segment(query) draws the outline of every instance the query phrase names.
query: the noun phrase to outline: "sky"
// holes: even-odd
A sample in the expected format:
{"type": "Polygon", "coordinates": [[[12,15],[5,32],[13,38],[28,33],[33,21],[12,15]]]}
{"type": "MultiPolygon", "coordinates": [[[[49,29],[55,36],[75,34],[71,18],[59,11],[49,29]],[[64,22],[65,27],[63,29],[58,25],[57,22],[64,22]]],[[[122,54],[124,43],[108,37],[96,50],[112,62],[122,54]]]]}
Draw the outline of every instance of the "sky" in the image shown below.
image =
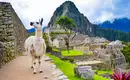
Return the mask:
{"type": "MultiPolygon", "coordinates": [[[[102,22],[107,20],[112,21],[114,20],[112,19],[126,17],[130,19],[130,0],[69,0],[73,2],[74,2],[76,6],[79,10],[82,13],[88,18],[90,22],[94,23],[95,22],[102,22]]],[[[62,3],[66,1],[67,0],[0,0],[0,2],[10,2],[12,5],[15,11],[23,23],[26,29],[28,29],[33,28],[28,24],[32,21],[36,21],[40,19],[42,17],[44,20],[43,25],[46,26],[47,26],[48,23],[53,14],[57,7],[59,7],[62,3]]]]}

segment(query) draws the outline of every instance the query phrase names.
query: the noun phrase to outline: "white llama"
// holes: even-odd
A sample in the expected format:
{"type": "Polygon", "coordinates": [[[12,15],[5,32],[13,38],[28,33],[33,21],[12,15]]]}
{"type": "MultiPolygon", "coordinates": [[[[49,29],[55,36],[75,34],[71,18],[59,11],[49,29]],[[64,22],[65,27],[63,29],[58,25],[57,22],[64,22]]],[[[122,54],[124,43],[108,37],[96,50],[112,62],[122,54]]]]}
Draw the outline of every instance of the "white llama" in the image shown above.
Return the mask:
{"type": "Polygon", "coordinates": [[[38,60],[39,68],[39,72],[42,73],[41,66],[41,62],[42,58],[46,51],[46,46],[45,41],[42,37],[42,25],[43,19],[42,19],[40,20],[38,21],[40,22],[31,22],[30,25],[35,27],[36,29],[35,36],[31,36],[27,38],[25,42],[25,46],[26,54],[29,54],[27,53],[31,54],[32,60],[32,64],[31,68],[35,69],[34,70],[33,73],[36,74],[36,62],[37,64],[36,58],[38,60]]]}

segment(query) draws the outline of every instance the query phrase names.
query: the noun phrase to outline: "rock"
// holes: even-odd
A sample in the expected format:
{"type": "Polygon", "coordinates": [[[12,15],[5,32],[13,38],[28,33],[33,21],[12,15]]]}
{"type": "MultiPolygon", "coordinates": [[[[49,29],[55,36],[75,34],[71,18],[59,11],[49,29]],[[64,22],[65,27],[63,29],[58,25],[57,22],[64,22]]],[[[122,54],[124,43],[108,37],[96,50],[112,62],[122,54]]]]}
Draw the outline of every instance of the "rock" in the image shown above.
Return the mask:
{"type": "Polygon", "coordinates": [[[79,67],[75,67],[74,70],[75,75],[82,78],[89,80],[92,80],[94,77],[94,72],[91,68],[91,66],[77,66],[79,67]]]}
{"type": "Polygon", "coordinates": [[[88,72],[90,73],[81,73],[81,78],[89,80],[93,80],[94,76],[94,73],[92,72],[88,72]]]}
{"type": "Polygon", "coordinates": [[[63,72],[60,71],[60,73],[58,70],[56,75],[59,76],[64,75],[63,72]]]}
{"type": "Polygon", "coordinates": [[[45,58],[44,62],[45,61],[52,61],[52,59],[50,58],[45,58]]]}
{"type": "Polygon", "coordinates": [[[2,12],[0,12],[0,17],[2,14],[2,12]]]}
{"type": "Polygon", "coordinates": [[[3,42],[0,42],[0,48],[1,48],[5,47],[3,46],[3,42]]]}
{"type": "Polygon", "coordinates": [[[15,40],[15,36],[8,36],[8,39],[13,40],[15,40]]]}
{"type": "Polygon", "coordinates": [[[68,77],[64,75],[60,76],[57,78],[60,80],[68,79],[68,77]]]}
{"type": "Polygon", "coordinates": [[[9,28],[13,28],[13,24],[11,24],[10,23],[9,28]]]}
{"type": "Polygon", "coordinates": [[[8,32],[13,32],[14,30],[13,29],[9,29],[9,30],[6,31],[8,32]]]}
{"type": "Polygon", "coordinates": [[[55,71],[51,73],[53,74],[51,75],[56,75],[58,73],[55,71]]]}
{"type": "Polygon", "coordinates": [[[14,21],[10,20],[6,22],[4,23],[6,24],[12,24],[13,22],[14,21]]]}
{"type": "Polygon", "coordinates": [[[48,76],[44,76],[45,79],[48,79],[48,76]]]}
{"type": "Polygon", "coordinates": [[[62,70],[57,69],[56,68],[54,72],[52,72],[53,77],[54,76],[58,76],[56,77],[61,76],[65,74],[61,71],[62,70]]]}
{"type": "Polygon", "coordinates": [[[55,69],[56,69],[56,65],[52,65],[52,68],[55,69]]]}
{"type": "Polygon", "coordinates": [[[8,13],[6,13],[5,16],[9,17],[12,16],[8,13]]]}
{"type": "Polygon", "coordinates": [[[1,25],[0,28],[6,28],[6,25],[1,25]]]}

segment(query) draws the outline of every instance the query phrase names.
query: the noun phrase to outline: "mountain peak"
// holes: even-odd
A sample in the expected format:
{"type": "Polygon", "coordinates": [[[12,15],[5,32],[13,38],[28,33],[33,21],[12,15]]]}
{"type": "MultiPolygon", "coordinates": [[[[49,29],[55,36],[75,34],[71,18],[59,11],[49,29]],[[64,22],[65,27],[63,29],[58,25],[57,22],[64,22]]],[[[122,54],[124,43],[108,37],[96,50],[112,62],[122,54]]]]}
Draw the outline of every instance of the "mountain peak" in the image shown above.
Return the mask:
{"type": "Polygon", "coordinates": [[[69,9],[73,9],[71,8],[78,10],[75,5],[72,1],[65,1],[61,6],[65,7],[69,9]]]}
{"type": "Polygon", "coordinates": [[[93,36],[93,33],[90,31],[94,29],[91,27],[93,27],[87,18],[81,13],[80,13],[78,9],[74,3],[70,1],[66,1],[58,7],[55,11],[52,17],[51,18],[50,23],[49,21],[48,27],[50,27],[54,29],[57,29],[61,27],[56,24],[56,20],[58,20],[61,16],[65,16],[69,17],[73,19],[77,27],[73,29],[74,31],[79,32],[83,34],[87,34],[91,36],[93,36]]]}
{"type": "Polygon", "coordinates": [[[65,1],[64,3],[59,6],[56,10],[54,14],[58,15],[62,15],[63,16],[70,12],[74,12],[78,13],[76,12],[80,13],[79,12],[77,8],[73,2],[71,1],[65,1]]]}
{"type": "Polygon", "coordinates": [[[63,31],[61,30],[65,31],[60,27],[62,26],[57,25],[56,22],[61,16],[65,16],[69,17],[73,19],[77,27],[76,27],[72,29],[76,32],[82,33],[80,34],[85,34],[89,36],[93,36],[104,37],[109,40],[119,40],[130,41],[130,37],[128,37],[130,34],[114,30],[110,29],[106,29],[102,28],[95,24],[90,23],[88,19],[83,14],[79,12],[76,6],[73,2],[69,1],[66,1],[58,7],[53,14],[53,16],[51,18],[50,22],[48,24],[48,28],[49,26],[52,32],[55,31],[53,32],[58,31],[63,31]]]}
{"type": "Polygon", "coordinates": [[[71,1],[66,1],[61,5],[76,5],[71,1]]]}

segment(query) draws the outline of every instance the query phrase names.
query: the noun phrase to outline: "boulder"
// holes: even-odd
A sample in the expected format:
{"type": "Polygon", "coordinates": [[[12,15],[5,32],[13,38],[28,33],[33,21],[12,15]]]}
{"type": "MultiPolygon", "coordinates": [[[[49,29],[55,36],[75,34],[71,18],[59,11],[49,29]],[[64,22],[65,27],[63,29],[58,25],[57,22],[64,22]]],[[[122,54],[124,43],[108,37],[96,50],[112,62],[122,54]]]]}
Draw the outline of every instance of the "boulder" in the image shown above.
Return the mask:
{"type": "Polygon", "coordinates": [[[84,79],[91,80],[94,78],[94,72],[91,68],[91,66],[77,66],[79,67],[75,67],[74,70],[75,75],[84,79]]]}

